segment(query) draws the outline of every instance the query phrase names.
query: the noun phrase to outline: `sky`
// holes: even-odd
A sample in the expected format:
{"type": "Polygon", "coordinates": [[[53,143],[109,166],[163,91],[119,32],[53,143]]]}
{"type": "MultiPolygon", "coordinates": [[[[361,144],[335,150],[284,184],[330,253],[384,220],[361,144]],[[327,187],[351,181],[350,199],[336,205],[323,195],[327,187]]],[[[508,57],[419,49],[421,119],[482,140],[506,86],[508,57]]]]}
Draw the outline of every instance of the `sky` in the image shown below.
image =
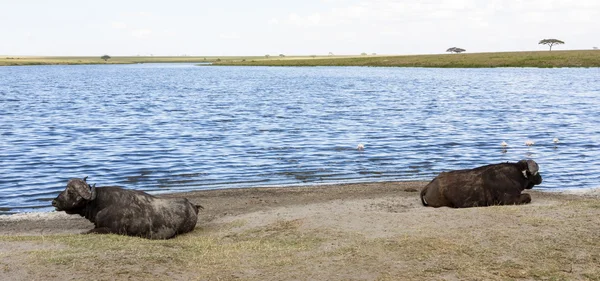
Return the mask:
{"type": "Polygon", "coordinates": [[[541,39],[552,38],[564,41],[565,45],[555,46],[553,50],[591,49],[600,46],[600,0],[410,0],[257,0],[251,1],[233,0],[189,1],[119,0],[88,1],[74,0],[0,0],[0,55],[65,56],[128,56],[143,55],[170,56],[189,55],[193,56],[310,55],[358,55],[362,53],[395,55],[444,53],[449,47],[459,47],[471,52],[492,52],[548,50],[547,46],[537,44],[541,39]]]}

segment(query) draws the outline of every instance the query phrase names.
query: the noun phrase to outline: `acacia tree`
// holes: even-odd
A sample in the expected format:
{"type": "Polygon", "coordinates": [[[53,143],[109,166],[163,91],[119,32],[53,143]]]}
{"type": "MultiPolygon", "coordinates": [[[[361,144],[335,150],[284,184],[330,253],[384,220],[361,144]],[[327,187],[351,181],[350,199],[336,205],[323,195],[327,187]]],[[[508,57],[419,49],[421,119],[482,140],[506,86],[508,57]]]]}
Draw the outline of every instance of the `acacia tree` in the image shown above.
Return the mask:
{"type": "Polygon", "coordinates": [[[553,46],[555,45],[564,44],[564,42],[560,40],[556,39],[542,39],[538,44],[548,45],[549,46],[549,50],[551,51],[553,46]]]}
{"type": "Polygon", "coordinates": [[[106,61],[105,62],[109,59],[112,58],[108,55],[104,55],[100,58],[106,61]]]}
{"type": "Polygon", "coordinates": [[[452,47],[448,49],[447,48],[446,52],[459,53],[465,52],[467,50],[460,48],[456,47],[452,47]]]}

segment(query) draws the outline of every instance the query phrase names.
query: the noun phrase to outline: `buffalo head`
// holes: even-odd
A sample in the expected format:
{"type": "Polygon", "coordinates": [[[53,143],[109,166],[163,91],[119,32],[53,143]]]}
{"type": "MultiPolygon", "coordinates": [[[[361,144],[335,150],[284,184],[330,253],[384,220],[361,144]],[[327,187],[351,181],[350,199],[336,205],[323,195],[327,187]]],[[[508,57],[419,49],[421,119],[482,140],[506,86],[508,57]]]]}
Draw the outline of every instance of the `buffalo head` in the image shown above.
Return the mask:
{"type": "Polygon", "coordinates": [[[522,172],[524,177],[529,181],[529,183],[526,187],[526,189],[531,189],[534,185],[538,185],[542,183],[542,178],[540,174],[539,173],[539,167],[537,163],[533,160],[522,160],[517,163],[518,164],[522,172]]]}
{"type": "Polygon", "coordinates": [[[96,193],[95,186],[90,186],[86,181],[87,177],[81,179],[77,179],[77,178],[69,180],[66,189],[58,195],[59,196],[52,201],[52,206],[56,208],[57,211],[67,211],[78,208],[84,206],[87,201],[93,201],[96,197],[96,193]]]}

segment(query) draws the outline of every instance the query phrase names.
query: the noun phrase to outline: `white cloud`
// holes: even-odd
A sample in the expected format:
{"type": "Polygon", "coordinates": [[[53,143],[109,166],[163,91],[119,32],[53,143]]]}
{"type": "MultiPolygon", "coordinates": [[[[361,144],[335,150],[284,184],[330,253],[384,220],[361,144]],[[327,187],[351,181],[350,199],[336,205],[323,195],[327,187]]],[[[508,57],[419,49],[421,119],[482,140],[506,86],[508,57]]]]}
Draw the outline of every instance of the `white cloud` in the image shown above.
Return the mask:
{"type": "Polygon", "coordinates": [[[286,23],[302,27],[313,27],[318,26],[322,23],[321,20],[321,16],[319,13],[315,13],[310,15],[304,16],[300,16],[294,13],[293,13],[288,16],[286,23]]]}
{"type": "Polygon", "coordinates": [[[498,51],[535,49],[537,41],[540,37],[549,36],[566,39],[573,34],[591,34],[591,27],[600,16],[600,1],[585,0],[576,2],[568,0],[533,0],[529,1],[509,0],[431,0],[415,1],[393,0],[364,0],[354,1],[332,0],[322,0],[326,5],[316,6],[312,9],[290,13],[287,17],[270,20],[278,23],[280,30],[292,31],[305,41],[313,40],[320,41],[309,43],[330,46],[337,44],[346,48],[351,45],[358,49],[370,50],[382,47],[399,52],[426,53],[433,52],[448,44],[458,44],[472,51],[498,51]]]}
{"type": "Polygon", "coordinates": [[[134,37],[142,39],[144,38],[148,38],[153,32],[152,30],[148,29],[136,29],[131,31],[131,35],[134,37]]]}
{"type": "Polygon", "coordinates": [[[258,0],[250,4],[240,0],[187,2],[183,10],[180,5],[155,2],[106,0],[114,4],[123,2],[121,7],[86,17],[76,5],[61,5],[52,16],[41,12],[26,23],[14,27],[9,24],[25,16],[22,1],[7,1],[8,10],[14,11],[0,18],[8,37],[16,38],[10,46],[0,45],[0,53],[59,53],[67,52],[76,54],[89,52],[134,53],[165,53],[244,54],[284,53],[289,54],[325,54],[330,51],[336,54],[355,54],[363,52],[385,54],[443,53],[448,47],[457,46],[472,52],[526,50],[543,49],[537,43],[544,38],[557,38],[566,42],[562,49],[581,49],[600,45],[597,26],[600,16],[600,0],[430,0],[415,1],[403,0],[312,0],[303,4],[298,1],[289,1],[276,5],[270,0],[258,0]],[[239,40],[248,38],[242,46],[225,40],[239,40]],[[58,37],[63,38],[63,45],[50,44],[58,37]],[[250,7],[262,7],[249,13],[245,10],[250,7]],[[78,37],[76,44],[66,39],[78,37]],[[210,11],[199,16],[196,11],[210,11]],[[205,38],[219,38],[207,42],[205,38]],[[56,47],[38,49],[46,45],[56,47]],[[26,32],[32,35],[29,39],[26,32]]]}
{"type": "MultiPolygon", "coordinates": [[[[488,1],[468,0],[441,0],[419,1],[372,0],[340,6],[326,11],[316,11],[312,13],[304,14],[292,13],[283,21],[274,18],[270,22],[280,22],[290,25],[305,27],[351,25],[359,23],[367,23],[382,26],[388,24],[441,20],[449,20],[457,22],[465,22],[473,18],[479,23],[487,19],[502,16],[506,19],[505,24],[509,25],[513,24],[515,19],[521,20],[525,22],[535,22],[561,20],[558,16],[562,14],[569,19],[592,23],[600,12],[600,1],[587,0],[575,2],[568,0],[542,0],[522,1],[514,0],[510,1],[492,0],[488,1]]],[[[345,1],[327,1],[323,2],[332,2],[344,5],[345,1]]]]}
{"type": "Polygon", "coordinates": [[[151,12],[138,11],[140,12],[131,12],[121,13],[116,20],[110,22],[110,26],[114,29],[123,31],[123,33],[137,39],[146,39],[159,36],[173,36],[176,34],[168,29],[161,29],[155,24],[163,19],[151,12]]]}
{"type": "Polygon", "coordinates": [[[112,22],[111,25],[114,29],[125,29],[127,28],[127,24],[126,24],[122,22],[112,22]]]}
{"type": "Polygon", "coordinates": [[[218,36],[221,37],[219,38],[232,40],[236,39],[240,39],[241,37],[238,33],[234,32],[230,32],[232,33],[223,33],[218,36]]]}

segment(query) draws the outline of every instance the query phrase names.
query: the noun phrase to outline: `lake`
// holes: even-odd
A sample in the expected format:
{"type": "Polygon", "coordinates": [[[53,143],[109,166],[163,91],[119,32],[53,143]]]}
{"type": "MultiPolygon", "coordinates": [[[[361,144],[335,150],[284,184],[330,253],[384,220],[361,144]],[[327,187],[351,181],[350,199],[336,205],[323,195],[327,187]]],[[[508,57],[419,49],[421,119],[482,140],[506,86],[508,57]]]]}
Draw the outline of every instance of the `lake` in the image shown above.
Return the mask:
{"type": "Polygon", "coordinates": [[[99,186],[115,185],[157,193],[223,188],[414,180],[429,180],[442,171],[470,168],[492,163],[533,159],[538,162],[544,182],[535,188],[552,190],[600,187],[600,68],[548,69],[526,68],[460,69],[337,67],[246,67],[198,66],[191,64],[139,64],[131,65],[28,66],[0,67],[0,214],[34,211],[51,211],[50,203],[65,187],[69,178],[89,176],[88,181],[99,186]],[[503,140],[509,145],[505,152],[500,144],[503,140]],[[534,146],[525,146],[527,139],[535,142],[534,146]],[[357,144],[364,144],[364,151],[357,150],[357,144]]]}

